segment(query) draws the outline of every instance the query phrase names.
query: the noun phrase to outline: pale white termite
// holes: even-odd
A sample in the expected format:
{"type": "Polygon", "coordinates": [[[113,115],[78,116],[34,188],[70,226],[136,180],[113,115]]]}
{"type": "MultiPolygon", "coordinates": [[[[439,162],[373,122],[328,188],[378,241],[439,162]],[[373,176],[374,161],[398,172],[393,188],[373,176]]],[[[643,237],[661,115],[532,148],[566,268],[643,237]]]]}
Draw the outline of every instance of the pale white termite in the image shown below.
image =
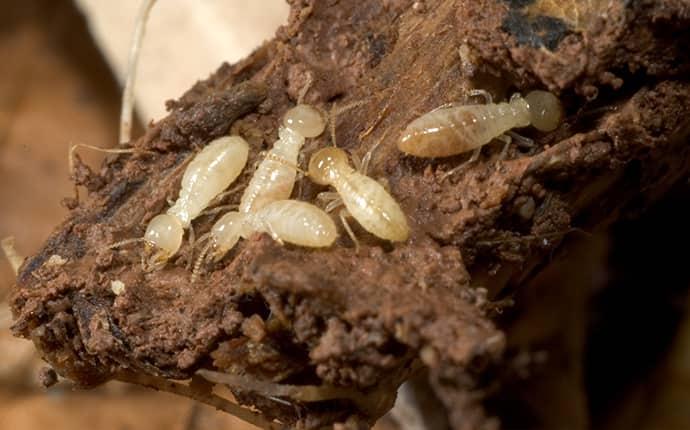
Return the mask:
{"type": "Polygon", "coordinates": [[[337,230],[333,221],[329,215],[317,206],[306,202],[295,200],[278,200],[269,203],[261,209],[254,213],[229,212],[219,219],[211,229],[211,240],[213,244],[213,256],[216,261],[234,247],[240,237],[245,238],[256,232],[264,232],[270,234],[275,241],[286,242],[301,246],[318,248],[332,245],[337,236],[337,230]]]}
{"type": "Polygon", "coordinates": [[[154,265],[164,263],[178,251],[181,245],[185,229],[189,227],[192,220],[198,216],[209,204],[213,199],[230,185],[239,175],[245,166],[248,158],[249,147],[246,141],[239,136],[220,137],[211,142],[191,160],[184,172],[178,199],[165,213],[156,216],[150,220],[143,238],[124,241],[111,246],[118,246],[126,242],[144,240],[148,246],[154,247],[156,251],[151,260],[154,265]]]}
{"type": "Polygon", "coordinates": [[[279,139],[274,143],[273,147],[258,167],[243,194],[240,202],[239,211],[244,213],[255,212],[272,201],[288,199],[292,193],[297,173],[296,168],[300,151],[306,138],[316,137],[324,131],[326,123],[319,111],[307,104],[299,104],[286,112],[282,125],[279,130],[279,139]]]}
{"type": "MultiPolygon", "coordinates": [[[[327,211],[342,203],[351,216],[355,218],[365,229],[376,236],[390,241],[401,242],[408,239],[410,231],[406,217],[399,205],[380,183],[350,166],[347,155],[343,150],[335,147],[328,147],[317,151],[310,159],[308,171],[309,177],[318,184],[331,186],[336,189],[339,198],[333,201],[327,206],[327,211]]],[[[341,212],[341,220],[356,244],[358,244],[345,220],[344,212],[341,212]]]]}
{"type": "Polygon", "coordinates": [[[480,148],[512,129],[531,125],[541,131],[552,131],[561,123],[563,115],[562,105],[556,96],[546,91],[532,91],[524,97],[517,94],[512,97],[509,102],[454,106],[438,108],[414,120],[405,128],[397,147],[403,152],[414,156],[428,158],[452,156],[480,148]]]}
{"type": "Polygon", "coordinates": [[[243,212],[231,211],[222,216],[213,226],[207,235],[209,242],[195,264],[192,278],[194,282],[197,273],[207,254],[215,261],[220,260],[227,252],[233,248],[240,238],[247,238],[258,232],[268,233],[275,240],[281,243],[285,242],[306,247],[320,248],[331,246],[337,237],[337,228],[329,215],[317,206],[306,202],[295,200],[277,200],[267,204],[255,212],[243,212]]]}

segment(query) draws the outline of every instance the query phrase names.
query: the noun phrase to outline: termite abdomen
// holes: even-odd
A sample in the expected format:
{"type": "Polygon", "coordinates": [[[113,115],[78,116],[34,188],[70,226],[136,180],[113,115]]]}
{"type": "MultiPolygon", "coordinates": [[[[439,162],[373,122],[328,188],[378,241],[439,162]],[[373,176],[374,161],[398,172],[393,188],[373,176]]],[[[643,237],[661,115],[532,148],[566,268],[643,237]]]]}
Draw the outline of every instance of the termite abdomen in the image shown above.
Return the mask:
{"type": "Polygon", "coordinates": [[[401,151],[414,156],[427,158],[446,157],[464,153],[481,147],[512,129],[531,125],[542,131],[552,131],[560,124],[563,114],[560,102],[556,96],[544,91],[534,91],[523,97],[516,95],[508,102],[479,105],[464,105],[438,108],[412,121],[406,128],[398,144],[401,151]]]}

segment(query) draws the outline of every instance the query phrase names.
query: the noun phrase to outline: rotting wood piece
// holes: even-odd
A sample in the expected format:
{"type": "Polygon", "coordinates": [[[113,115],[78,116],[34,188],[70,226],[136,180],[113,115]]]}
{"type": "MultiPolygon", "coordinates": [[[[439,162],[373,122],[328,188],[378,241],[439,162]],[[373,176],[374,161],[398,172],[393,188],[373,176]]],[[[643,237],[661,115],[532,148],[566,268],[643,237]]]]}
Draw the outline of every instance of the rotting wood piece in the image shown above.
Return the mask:
{"type": "MultiPolygon", "coordinates": [[[[90,194],[57,229],[41,252],[22,266],[13,300],[16,334],[32,339],[56,371],[87,387],[116,376],[123,369],[163,378],[186,379],[201,367],[289,385],[326,385],[368,392],[413,365],[417,357],[446,383],[438,393],[449,409],[458,406],[451,421],[456,429],[494,426],[498,421],[483,414],[476,378],[488,364],[497,365],[505,339],[484,313],[487,300],[468,285],[487,286],[493,296],[532,274],[572,227],[589,229],[614,219],[633,204],[642,209],[690,171],[690,84],[682,79],[690,64],[681,44],[690,27],[688,8],[677,1],[589,2],[578,7],[592,19],[543,15],[552,12],[547,1],[526,2],[489,0],[320,2],[294,1],[289,24],[244,62],[224,67],[171,104],[172,115],[150,128],[134,146],[159,155],[126,155],[110,161],[99,174],[104,185],[90,194]],[[364,103],[335,117],[338,145],[361,157],[384,133],[389,133],[372,160],[373,175],[384,178],[412,224],[411,240],[391,246],[359,231],[363,248],[357,253],[344,240],[328,251],[314,251],[277,244],[264,235],[243,242],[196,285],[190,285],[187,264],[192,255],[188,243],[163,271],[145,274],[140,267],[138,250],[104,250],[103,246],[128,237],[140,237],[147,221],[166,207],[166,198],[176,195],[181,172],[176,168],[197,147],[231,130],[246,137],[251,147],[249,166],[275,137],[280,119],[309,80],[313,82],[305,101],[328,111],[332,104],[364,103]],[[480,159],[450,180],[441,181],[443,174],[465,160],[465,155],[431,162],[399,154],[395,140],[411,119],[441,104],[460,100],[472,88],[487,89],[499,100],[514,91],[547,88],[560,95],[566,109],[566,123],[550,135],[530,134],[538,146],[530,153],[511,147],[506,160],[500,160],[500,146],[488,145],[480,159]],[[55,253],[68,261],[60,267],[45,267],[44,262],[55,253]],[[126,287],[116,296],[109,285],[116,279],[126,287]]],[[[377,419],[346,400],[312,404],[276,400],[235,390],[238,398],[286,424],[316,427],[356,416],[370,423],[377,419]]],[[[322,189],[305,180],[300,197],[310,201],[322,189]]],[[[307,155],[330,143],[325,135],[305,147],[307,155]]],[[[194,225],[197,232],[207,232],[212,220],[202,219],[194,225]]],[[[245,171],[236,183],[247,184],[251,172],[245,171]]]]}

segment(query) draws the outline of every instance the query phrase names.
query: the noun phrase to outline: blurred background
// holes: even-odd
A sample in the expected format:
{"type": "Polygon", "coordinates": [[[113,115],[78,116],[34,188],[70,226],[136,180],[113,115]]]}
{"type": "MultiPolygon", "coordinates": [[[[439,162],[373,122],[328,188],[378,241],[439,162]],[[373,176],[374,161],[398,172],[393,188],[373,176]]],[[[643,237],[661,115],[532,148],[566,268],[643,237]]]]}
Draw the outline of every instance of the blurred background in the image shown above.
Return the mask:
{"type": "MultiPolygon", "coordinates": [[[[0,239],[11,235],[16,238],[16,249],[23,256],[35,253],[50,233],[68,214],[60,201],[75,194],[68,176],[67,153],[70,144],[81,143],[104,147],[114,146],[117,141],[121,88],[126,68],[130,40],[140,0],[0,0],[0,166],[0,239]]],[[[227,429],[248,427],[233,418],[177,397],[119,384],[110,384],[93,391],[73,391],[68,383],[62,382],[48,390],[41,387],[37,377],[42,364],[30,342],[13,338],[9,333],[6,296],[14,281],[14,275],[4,256],[0,261],[0,430],[64,429],[145,430],[164,429],[227,429]]],[[[224,61],[233,62],[245,56],[263,41],[270,38],[287,17],[288,7],[284,0],[160,0],[153,8],[143,46],[135,93],[139,123],[134,135],[148,122],[163,117],[165,100],[178,97],[196,81],[207,77],[224,61]]],[[[89,164],[97,166],[102,156],[87,150],[80,153],[89,164]]]]}

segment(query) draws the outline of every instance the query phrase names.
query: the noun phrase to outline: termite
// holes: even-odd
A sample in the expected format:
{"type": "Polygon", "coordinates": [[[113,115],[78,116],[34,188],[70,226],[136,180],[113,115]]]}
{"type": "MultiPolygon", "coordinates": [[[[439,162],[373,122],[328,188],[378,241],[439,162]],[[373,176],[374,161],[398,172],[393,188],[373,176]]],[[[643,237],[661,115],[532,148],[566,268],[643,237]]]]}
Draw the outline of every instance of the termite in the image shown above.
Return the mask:
{"type": "Polygon", "coordinates": [[[297,173],[298,156],[306,138],[317,137],[324,131],[326,124],[324,119],[318,110],[306,104],[299,104],[286,112],[282,125],[279,130],[279,139],[274,143],[273,147],[259,165],[243,194],[240,202],[239,211],[245,213],[254,212],[260,209],[272,201],[288,199],[292,193],[297,173]]]}
{"type": "Polygon", "coordinates": [[[337,237],[337,230],[335,224],[329,215],[317,206],[306,202],[295,200],[278,200],[268,203],[256,212],[242,212],[232,211],[225,214],[215,223],[206,237],[209,242],[195,264],[192,276],[192,282],[196,279],[198,271],[208,254],[213,261],[218,261],[230,250],[236,245],[240,238],[247,238],[257,232],[269,234],[272,238],[280,243],[285,242],[306,247],[320,248],[331,246],[337,237]]]}
{"type": "Polygon", "coordinates": [[[541,131],[548,132],[557,128],[563,119],[563,108],[558,98],[553,93],[536,90],[523,97],[516,93],[509,102],[491,103],[490,96],[487,104],[440,107],[414,120],[405,128],[397,147],[404,153],[423,158],[448,157],[480,148],[514,128],[526,127],[531,125],[541,131]]]}
{"type": "Polygon", "coordinates": [[[370,150],[363,160],[360,168],[361,172],[356,170],[350,166],[347,155],[343,150],[336,147],[327,147],[316,152],[310,159],[308,170],[309,177],[316,183],[322,185],[331,185],[338,193],[324,193],[320,195],[331,201],[326,208],[327,213],[331,211],[342,204],[346,210],[339,213],[343,225],[357,247],[358,243],[345,218],[348,213],[358,221],[364,229],[380,238],[391,241],[400,242],[407,240],[410,232],[406,217],[399,205],[380,183],[366,175],[366,169],[370,159],[372,151],[370,150]]]}
{"type": "Polygon", "coordinates": [[[160,265],[176,254],[181,245],[185,229],[189,227],[193,219],[200,215],[213,199],[230,185],[239,175],[245,166],[248,158],[249,147],[246,141],[239,136],[230,136],[216,139],[210,143],[194,157],[186,168],[181,183],[181,187],[178,198],[174,204],[163,214],[158,215],[150,220],[143,238],[139,239],[131,239],[111,245],[110,248],[127,243],[143,240],[149,247],[153,247],[156,251],[152,257],[151,262],[156,266],[160,265]]]}

